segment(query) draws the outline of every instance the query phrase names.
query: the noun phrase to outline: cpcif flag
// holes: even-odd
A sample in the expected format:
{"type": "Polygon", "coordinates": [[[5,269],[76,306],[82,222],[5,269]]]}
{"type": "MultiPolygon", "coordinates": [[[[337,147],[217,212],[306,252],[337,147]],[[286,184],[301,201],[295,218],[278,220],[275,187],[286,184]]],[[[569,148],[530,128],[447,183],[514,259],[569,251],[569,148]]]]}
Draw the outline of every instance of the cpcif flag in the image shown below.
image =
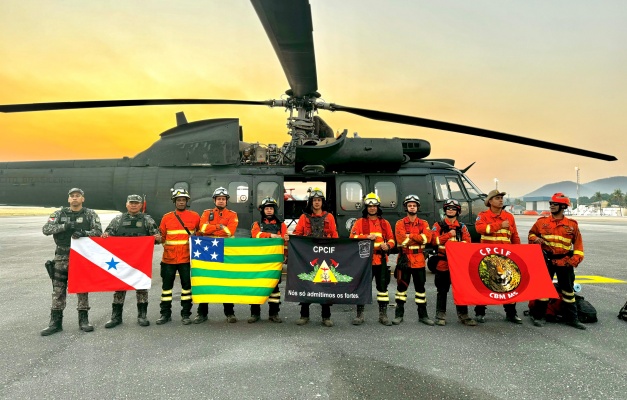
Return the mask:
{"type": "Polygon", "coordinates": [[[558,295],[549,276],[543,256],[539,245],[485,244],[471,244],[455,242],[447,242],[446,247],[455,304],[460,305],[478,305],[503,304],[526,301],[542,298],[558,298],[558,295]]]}
{"type": "Polygon", "coordinates": [[[154,245],[154,237],[148,236],[146,237],[110,237],[106,238],[94,237],[86,237],[78,239],[72,239],[69,262],[68,293],[102,292],[147,289],[151,288],[152,260],[154,245]]]}
{"type": "Polygon", "coordinates": [[[260,239],[244,238],[216,238],[192,236],[190,249],[192,294],[192,300],[197,303],[220,303],[261,304],[265,303],[280,279],[284,257],[283,239],[277,238],[260,239]]]}
{"type": "Polygon", "coordinates": [[[295,302],[322,303],[366,304],[372,303],[372,241],[343,238],[339,239],[319,238],[292,236],[289,241],[289,253],[285,300],[295,302]]]}

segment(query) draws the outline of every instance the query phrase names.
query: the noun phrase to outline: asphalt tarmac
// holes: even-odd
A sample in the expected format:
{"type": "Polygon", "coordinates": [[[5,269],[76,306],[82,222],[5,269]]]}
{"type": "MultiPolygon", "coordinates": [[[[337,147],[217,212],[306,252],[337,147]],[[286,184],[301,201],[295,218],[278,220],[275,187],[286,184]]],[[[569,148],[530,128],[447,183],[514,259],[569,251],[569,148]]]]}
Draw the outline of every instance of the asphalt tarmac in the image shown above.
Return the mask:
{"type": "MultiPolygon", "coordinates": [[[[91,334],[79,331],[75,295],[70,295],[64,317],[64,331],[45,338],[38,333],[48,325],[51,284],[42,264],[53,256],[54,241],[40,233],[46,216],[0,218],[0,279],[2,283],[1,316],[0,398],[13,399],[39,398],[58,399],[90,398],[269,399],[623,399],[627,398],[627,323],[615,317],[627,298],[627,283],[583,283],[581,294],[597,308],[599,321],[583,331],[559,324],[548,324],[543,328],[534,327],[526,317],[522,326],[505,322],[502,306],[489,306],[486,324],[470,328],[457,323],[451,295],[446,327],[430,327],[418,323],[415,305],[408,303],[403,324],[386,328],[377,322],[377,305],[366,306],[366,324],[353,327],[354,308],[346,305],[332,306],[333,329],[320,325],[319,306],[312,305],[312,320],[307,326],[295,326],[300,310],[296,303],[282,303],[282,325],[267,321],[267,305],[262,306],[262,321],[248,325],[249,310],[247,305],[236,305],[237,324],[226,324],[221,305],[210,305],[209,322],[197,325],[182,326],[179,314],[179,284],[175,286],[173,322],[160,326],[154,324],[159,315],[161,247],[156,250],[153,261],[153,287],[149,293],[149,327],[138,327],[134,293],[127,294],[123,324],[113,329],[103,328],[111,313],[112,293],[90,293],[90,319],[96,329],[91,334]]],[[[627,282],[626,255],[627,219],[579,218],[587,257],[576,273],[588,276],[603,276],[627,282]]],[[[432,274],[428,273],[427,293],[430,316],[435,314],[435,291],[432,274]]],[[[520,234],[524,239],[535,217],[516,216],[520,234]]],[[[102,215],[104,227],[115,214],[102,215]]],[[[390,298],[395,291],[395,280],[390,285],[390,298]]],[[[517,305],[520,316],[526,304],[517,305]]],[[[413,286],[407,298],[413,298],[413,286]]]]}

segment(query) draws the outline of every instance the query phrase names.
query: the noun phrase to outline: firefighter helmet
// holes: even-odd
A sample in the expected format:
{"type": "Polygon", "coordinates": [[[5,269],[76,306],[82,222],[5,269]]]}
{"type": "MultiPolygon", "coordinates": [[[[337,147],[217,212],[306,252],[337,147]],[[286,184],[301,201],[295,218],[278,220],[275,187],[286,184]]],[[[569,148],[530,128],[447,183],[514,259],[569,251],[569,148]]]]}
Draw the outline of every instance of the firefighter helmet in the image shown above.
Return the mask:
{"type": "Polygon", "coordinates": [[[226,197],[227,201],[230,197],[230,196],[228,193],[227,189],[223,187],[218,187],[218,188],[214,190],[212,197],[215,201],[216,197],[217,197],[221,196],[226,197]]]}
{"type": "Polygon", "coordinates": [[[277,201],[274,198],[270,197],[265,197],[261,202],[261,203],[258,208],[262,212],[264,208],[270,206],[274,208],[276,212],[276,210],[278,207],[277,201]]]}
{"type": "Polygon", "coordinates": [[[570,207],[571,205],[570,199],[567,196],[560,192],[554,194],[551,198],[550,203],[556,203],[566,205],[566,207],[570,207]]]}
{"type": "Polygon", "coordinates": [[[370,192],[364,199],[364,204],[367,206],[374,205],[378,206],[381,204],[379,196],[374,193],[370,192]]]}
{"type": "Polygon", "coordinates": [[[447,199],[443,205],[443,208],[445,211],[450,208],[454,208],[457,212],[458,216],[461,212],[461,207],[460,202],[454,199],[448,199],[448,201],[447,199]]]}
{"type": "Polygon", "coordinates": [[[313,188],[310,193],[309,196],[310,199],[317,198],[322,198],[323,202],[325,200],[325,196],[322,190],[321,189],[316,187],[317,188],[313,188]]]}
{"type": "Polygon", "coordinates": [[[406,207],[409,202],[414,202],[419,206],[421,205],[420,200],[418,196],[413,194],[409,194],[411,195],[406,196],[403,202],[403,206],[406,207]]]}
{"type": "Polygon", "coordinates": [[[186,189],[178,188],[174,188],[172,189],[171,190],[171,194],[172,192],[171,198],[173,202],[176,202],[176,198],[180,197],[184,197],[188,199],[188,201],[191,197],[186,189]]]}

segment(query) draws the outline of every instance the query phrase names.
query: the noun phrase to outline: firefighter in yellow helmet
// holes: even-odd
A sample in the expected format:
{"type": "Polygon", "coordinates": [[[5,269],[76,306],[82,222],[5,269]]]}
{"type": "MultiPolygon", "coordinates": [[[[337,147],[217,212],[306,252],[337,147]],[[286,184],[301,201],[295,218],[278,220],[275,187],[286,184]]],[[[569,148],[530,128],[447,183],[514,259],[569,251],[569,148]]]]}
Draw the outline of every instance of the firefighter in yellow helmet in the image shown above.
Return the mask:
{"type": "MultiPolygon", "coordinates": [[[[374,244],[374,251],[372,261],[372,274],[375,280],[377,291],[377,300],[379,307],[379,322],[386,326],[391,326],[392,324],[387,315],[387,309],[389,302],[388,286],[390,282],[390,270],[387,263],[388,259],[387,252],[395,246],[394,235],[390,223],[382,217],[382,211],[380,207],[380,198],[374,193],[369,193],[364,199],[365,208],[362,212],[363,217],[356,221],[353,226],[350,233],[350,238],[367,239],[372,240],[374,244]]],[[[358,305],[356,318],[352,321],[352,325],[361,325],[364,321],[364,305],[358,305]]]]}

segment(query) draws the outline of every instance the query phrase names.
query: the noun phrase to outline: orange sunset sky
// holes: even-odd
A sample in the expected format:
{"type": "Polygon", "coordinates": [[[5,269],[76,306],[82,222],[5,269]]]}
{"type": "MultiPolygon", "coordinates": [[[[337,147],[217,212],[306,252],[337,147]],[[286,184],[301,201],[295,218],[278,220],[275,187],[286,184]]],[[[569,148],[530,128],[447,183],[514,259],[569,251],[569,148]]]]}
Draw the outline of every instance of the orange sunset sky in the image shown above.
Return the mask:
{"type": "MultiPolygon", "coordinates": [[[[364,137],[401,137],[429,139],[433,158],[454,158],[461,169],[476,161],[467,175],[485,192],[493,188],[496,177],[500,189],[519,197],[551,181],[576,180],[575,167],[581,168],[581,182],[617,175],[627,175],[627,146],[623,143],[627,125],[627,1],[429,1],[311,0],[319,89],[324,100],[348,106],[383,110],[507,132],[614,155],[620,160],[607,162],[464,135],[373,121],[349,114],[321,112],[321,116],[337,131],[347,129],[364,137]]],[[[249,1],[152,1],[4,0],[0,4],[0,104],[108,99],[159,98],[220,98],[262,100],[280,97],[288,86],[278,60],[249,1]]],[[[13,114],[0,114],[0,161],[132,157],[158,139],[158,134],[174,126],[176,111],[185,111],[189,121],[210,118],[239,117],[247,142],[281,143],[287,140],[284,110],[242,106],[164,106],[13,114]]]]}

